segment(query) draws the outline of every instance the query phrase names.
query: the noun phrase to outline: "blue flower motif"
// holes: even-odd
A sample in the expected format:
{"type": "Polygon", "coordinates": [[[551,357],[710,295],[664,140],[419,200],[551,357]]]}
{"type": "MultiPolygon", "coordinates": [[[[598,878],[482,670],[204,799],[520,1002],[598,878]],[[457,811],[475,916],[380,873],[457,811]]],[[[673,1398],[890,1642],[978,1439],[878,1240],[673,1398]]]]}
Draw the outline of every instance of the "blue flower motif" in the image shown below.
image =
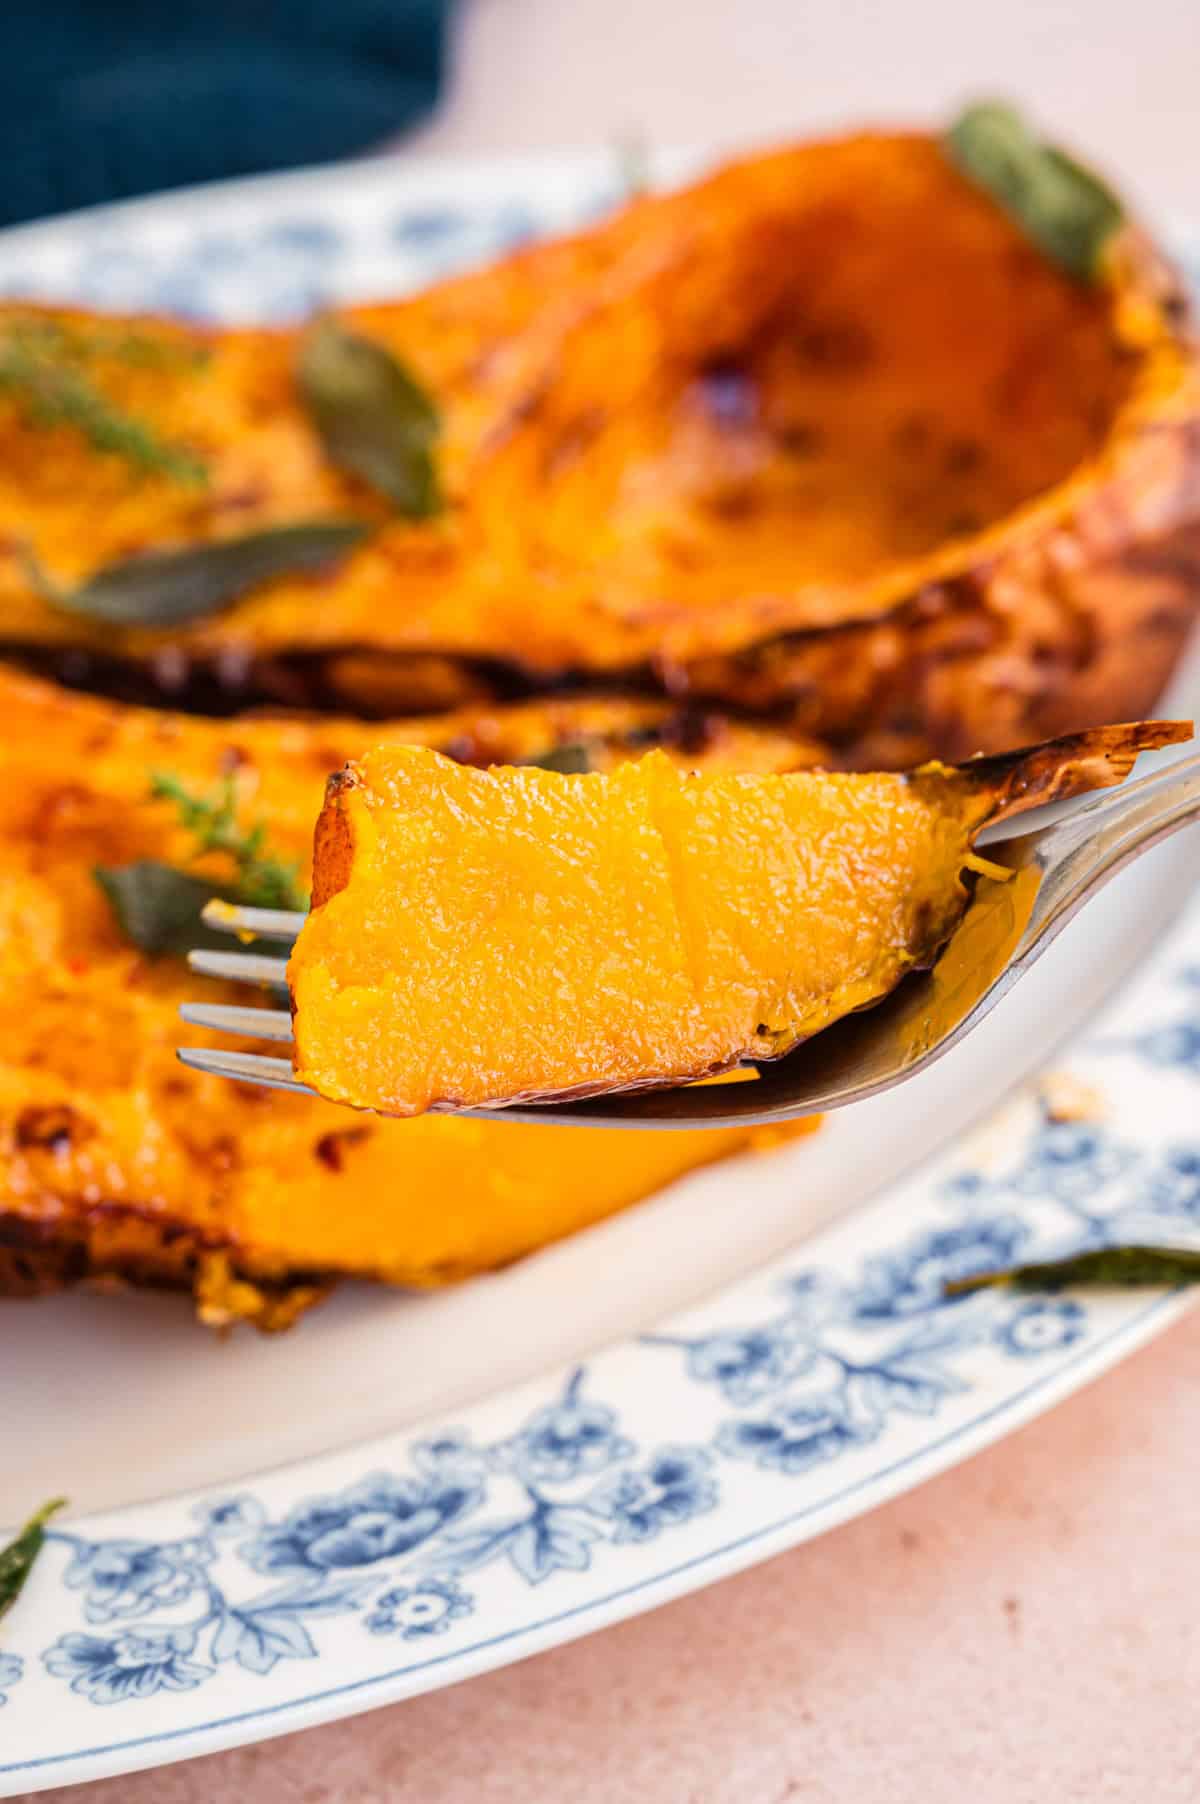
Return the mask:
{"type": "Polygon", "coordinates": [[[121,1539],[77,1544],[64,1578],[69,1588],[85,1590],[85,1616],[95,1623],[140,1616],[153,1609],[173,1604],[188,1596],[200,1581],[197,1564],[212,1553],[200,1540],[161,1544],[121,1539]]]}
{"type": "Polygon", "coordinates": [[[266,1513],[262,1504],[250,1494],[239,1494],[208,1503],[194,1505],[193,1514],[209,1534],[219,1538],[232,1537],[261,1526],[266,1521],[266,1513]]]}
{"type": "Polygon", "coordinates": [[[711,1455],[700,1447],[668,1446],[657,1450],[643,1471],[622,1471],[601,1482],[587,1498],[588,1504],[613,1520],[615,1542],[642,1542],[652,1539],[662,1528],[677,1525],[715,1507],[719,1493],[711,1474],[711,1455]]]}
{"type": "Polygon", "coordinates": [[[411,1640],[444,1633],[451,1627],[452,1622],[473,1613],[474,1603],[470,1596],[451,1578],[428,1577],[412,1585],[393,1588],[379,1595],[373,1610],[365,1619],[366,1627],[374,1634],[399,1634],[402,1639],[411,1640]]]}
{"type": "Polygon", "coordinates": [[[82,256],[71,285],[74,300],[103,308],[131,310],[148,304],[155,289],[153,264],[144,248],[129,240],[110,240],[92,243],[82,256]]]}
{"type": "Polygon", "coordinates": [[[1145,1200],[1153,1210],[1172,1215],[1200,1219],[1200,1147],[1177,1146],[1168,1150],[1161,1166],[1150,1173],[1145,1184],[1145,1200]]]}
{"type": "Polygon", "coordinates": [[[1105,1131],[1087,1122],[1047,1119],[1034,1136],[1027,1157],[1018,1171],[1008,1180],[1011,1188],[1021,1195],[1050,1196],[1068,1207],[1092,1200],[1098,1190],[1127,1169],[1131,1156],[1128,1149],[1113,1144],[1105,1131]]]}
{"type": "Polygon", "coordinates": [[[391,224],[392,239],[405,248],[414,247],[424,250],[462,233],[465,221],[462,214],[451,208],[426,207],[422,209],[413,209],[397,216],[391,224]]]}
{"type": "Polygon", "coordinates": [[[7,1703],[7,1691],[20,1680],[23,1674],[23,1663],[20,1657],[0,1652],[0,1707],[7,1703]]]}
{"type": "Polygon", "coordinates": [[[118,1703],[134,1697],[146,1698],[161,1690],[188,1691],[212,1675],[212,1668],[186,1659],[195,1647],[196,1632],[193,1627],[122,1632],[108,1638],[74,1632],[65,1634],[42,1656],[49,1673],[70,1680],[70,1689],[98,1704],[118,1703]]]}
{"type": "Polygon", "coordinates": [[[327,266],[342,254],[343,246],[339,232],[329,221],[313,217],[296,217],[277,221],[267,229],[259,242],[274,253],[291,255],[318,268],[327,266]]]}
{"type": "Polygon", "coordinates": [[[411,1458],[420,1471],[430,1477],[444,1479],[450,1477],[479,1481],[485,1477],[487,1466],[485,1455],[462,1430],[450,1428],[428,1440],[414,1443],[411,1449],[411,1458]]]}
{"type": "Polygon", "coordinates": [[[882,1425],[878,1418],[852,1416],[844,1397],[832,1393],[826,1397],[780,1405],[765,1419],[727,1422],[718,1431],[715,1444],[729,1457],[753,1461],[757,1465],[791,1475],[801,1473],[852,1448],[876,1438],[882,1425]]]}
{"type": "Polygon", "coordinates": [[[371,1564],[408,1552],[466,1514],[480,1501],[482,1487],[465,1479],[403,1479],[378,1471],[340,1493],[308,1499],[241,1545],[240,1552],[255,1569],[265,1573],[288,1571],[319,1573],[371,1564]]]}
{"type": "Polygon", "coordinates": [[[532,1482],[557,1482],[595,1472],[634,1452],[633,1443],[616,1433],[616,1414],[611,1408],[579,1399],[582,1371],[575,1372],[561,1400],[536,1412],[517,1435],[498,1444],[492,1451],[495,1464],[511,1468],[532,1482]]]}
{"type": "Polygon", "coordinates": [[[944,1295],[945,1281],[1010,1264],[1029,1231],[1026,1225],[1013,1215],[970,1221],[954,1228],[936,1230],[923,1234],[896,1255],[871,1257],[865,1263],[862,1281],[851,1301],[855,1318],[864,1321],[889,1321],[918,1314],[949,1302],[944,1295]]]}
{"type": "Polygon", "coordinates": [[[1022,1305],[996,1332],[996,1340],[1008,1353],[1021,1357],[1031,1357],[1065,1348],[1080,1339],[1086,1331],[1086,1311],[1077,1301],[1065,1300],[1033,1300],[1022,1305]]]}
{"type": "Polygon", "coordinates": [[[987,1177],[979,1170],[969,1170],[956,1174],[943,1185],[943,1193],[947,1198],[966,1204],[975,1201],[992,1187],[987,1177]]]}
{"type": "Polygon", "coordinates": [[[781,1288],[788,1299],[789,1326],[794,1325],[797,1332],[803,1330],[812,1331],[836,1319],[844,1317],[846,1312],[846,1292],[843,1284],[833,1279],[828,1273],[809,1271],[784,1278],[781,1288]]]}
{"type": "Polygon", "coordinates": [[[818,1350],[797,1324],[784,1322],[754,1330],[709,1335],[691,1346],[687,1360],[688,1373],[698,1382],[717,1384],[729,1402],[739,1406],[752,1403],[810,1369],[818,1356],[818,1350]]]}
{"type": "Polygon", "coordinates": [[[1200,1024],[1187,1019],[1162,1024],[1137,1037],[1133,1043],[1139,1055],[1149,1063],[1161,1069],[1177,1069],[1193,1075],[1200,1075],[1200,1024]]]}

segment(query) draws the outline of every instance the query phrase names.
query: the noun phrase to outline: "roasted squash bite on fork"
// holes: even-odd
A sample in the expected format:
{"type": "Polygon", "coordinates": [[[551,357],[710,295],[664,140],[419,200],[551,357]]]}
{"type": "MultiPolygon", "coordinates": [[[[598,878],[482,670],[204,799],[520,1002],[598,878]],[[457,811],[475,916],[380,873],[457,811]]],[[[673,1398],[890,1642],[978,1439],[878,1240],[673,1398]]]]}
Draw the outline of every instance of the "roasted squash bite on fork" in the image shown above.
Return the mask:
{"type": "Polygon", "coordinates": [[[1040,803],[1121,780],[1139,751],[1191,736],[1187,723],[1154,722],[1094,730],[1013,754],[899,774],[804,772],[774,775],[681,772],[659,751],[605,775],[566,775],[538,769],[466,770],[427,748],[385,744],[332,780],[316,836],[313,905],[289,963],[297,1076],[328,1098],[403,1115],[691,1082],[747,1062],[774,1059],[846,1014],[880,1000],[914,967],[930,964],[966,909],[973,842],[982,828],[1040,803]]]}
{"type": "MultiPolygon", "coordinates": [[[[178,1020],[183,999],[239,1000],[237,990],[189,975],[181,954],[199,935],[198,906],[209,892],[283,900],[288,885],[304,893],[312,831],[327,774],[362,742],[363,725],[342,720],[220,722],[112,705],[0,670],[4,781],[0,791],[0,1296],[33,1294],[86,1279],[190,1289],[205,1319],[283,1327],[339,1277],[356,1276],[405,1285],[436,1285],[502,1264],[642,1198],[695,1168],[756,1143],[746,1132],[629,1136],[454,1120],[371,1123],[317,1100],[221,1082],[180,1068],[175,1047],[197,1040],[178,1020]]],[[[536,758],[604,770],[657,740],[690,766],[780,769],[811,760],[814,749],[783,734],[694,719],[665,703],[555,702],[396,724],[398,734],[477,761],[536,758]]]]}

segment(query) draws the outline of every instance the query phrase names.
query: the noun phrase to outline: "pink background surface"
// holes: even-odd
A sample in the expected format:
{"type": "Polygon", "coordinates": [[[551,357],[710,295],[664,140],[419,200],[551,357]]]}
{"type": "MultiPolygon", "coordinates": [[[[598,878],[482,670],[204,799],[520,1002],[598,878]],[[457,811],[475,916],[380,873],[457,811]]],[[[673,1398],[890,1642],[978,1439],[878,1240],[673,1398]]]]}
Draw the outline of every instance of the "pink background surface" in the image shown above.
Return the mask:
{"type": "MultiPolygon", "coordinates": [[[[970,1804],[1174,1804],[1200,1795],[1200,1316],[1019,1435],[896,1504],[740,1577],[624,1626],[458,1688],[329,1727],[189,1764],[39,1796],[94,1804],[540,1804],[902,1804],[968,1798],[970,1804]]],[[[460,13],[450,102],[406,154],[605,142],[637,135],[663,143],[724,142],[801,133],[861,119],[935,118],[980,89],[1011,94],[1110,167],[1157,216],[1200,215],[1194,98],[1200,66],[1200,7],[1192,0],[1017,0],[991,10],[951,0],[825,0],[467,0],[460,13]]]]}
{"type": "Polygon", "coordinates": [[[1182,1804],[1200,1795],[1200,1313],[1040,1421],[906,1498],[752,1571],[640,1619],[465,1685],[331,1726],[175,1767],[39,1795],[85,1804],[517,1804],[901,1804],[969,1798],[970,1804],[1182,1804]]]}

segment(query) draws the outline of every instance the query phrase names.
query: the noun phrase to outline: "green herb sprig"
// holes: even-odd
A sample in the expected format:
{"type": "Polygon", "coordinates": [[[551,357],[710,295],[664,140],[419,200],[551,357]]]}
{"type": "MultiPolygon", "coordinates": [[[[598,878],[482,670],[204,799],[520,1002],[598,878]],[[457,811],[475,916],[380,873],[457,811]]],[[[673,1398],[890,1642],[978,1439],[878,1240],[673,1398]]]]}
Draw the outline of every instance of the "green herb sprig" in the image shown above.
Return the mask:
{"type": "Polygon", "coordinates": [[[1017,222],[1046,255],[1079,281],[1092,282],[1099,278],[1104,249],[1123,221],[1122,203],[1100,178],[1055,146],[1039,140],[1012,106],[989,100],[969,106],[945,133],[943,142],[947,155],[966,177],[987,191],[1017,222]]]}
{"type": "Polygon", "coordinates": [[[1163,1286],[1200,1282],[1200,1250],[1147,1243],[1091,1248],[1056,1259],[1001,1268],[947,1280],[942,1288],[946,1297],[957,1297],[986,1288],[1003,1287],[1034,1289],[1082,1285],[1129,1287],[1146,1285],[1163,1286]]]}
{"type": "Polygon", "coordinates": [[[229,950],[229,936],[207,926],[202,917],[205,906],[214,899],[235,903],[241,900],[235,888],[155,860],[141,860],[122,866],[96,866],[91,874],[107,899],[115,920],[128,941],[142,951],[153,956],[169,955],[184,957],[194,949],[229,950]]]}
{"type": "Polygon", "coordinates": [[[0,1548],[0,1619],[13,1607],[25,1584],[45,1541],[45,1523],[66,1505],[66,1498],[55,1498],[44,1505],[32,1515],[12,1541],[0,1548]]]}
{"type": "Polygon", "coordinates": [[[122,409],[98,389],[86,365],[100,355],[114,356],[122,362],[147,365],[155,360],[148,352],[154,341],[141,334],[108,334],[96,337],[46,320],[16,317],[0,324],[0,393],[12,398],[30,425],[40,428],[70,427],[78,431],[93,450],[123,459],[138,475],[156,475],[191,486],[204,486],[209,478],[205,463],[190,450],[166,440],[149,424],[122,409]]]}
{"type": "Polygon", "coordinates": [[[236,787],[230,776],[210,795],[195,794],[172,772],[155,772],[151,778],[151,797],[173,803],[184,828],[195,838],[194,858],[216,853],[230,860],[235,870],[231,881],[222,881],[156,860],[141,860],[122,866],[96,866],[92,873],[125,937],[146,954],[183,956],[195,948],[228,948],[228,937],[207,926],[201,917],[205,905],[214,898],[237,904],[303,912],[308,902],[298,883],[298,865],[266,851],[267,826],[262,820],[247,829],[238,823],[236,787]]]}
{"type": "Polygon", "coordinates": [[[565,774],[583,774],[591,772],[594,768],[589,744],[581,740],[570,740],[549,748],[538,755],[521,761],[525,765],[565,774]]]}
{"type": "Polygon", "coordinates": [[[21,557],[29,583],[47,603],[61,610],[112,626],[177,627],[213,616],[256,587],[277,577],[326,570],[356,547],[368,534],[366,523],[345,519],[327,519],[263,528],[242,536],[138,554],[101,567],[74,589],[62,588],[39,562],[31,548],[25,547],[21,557]]]}
{"type": "Polygon", "coordinates": [[[196,839],[196,857],[215,852],[227,856],[235,866],[237,899],[244,905],[296,911],[306,908],[307,900],[298,886],[298,862],[283,860],[266,851],[267,824],[260,820],[247,830],[238,824],[236,786],[232,776],[227,776],[215,792],[207,796],[194,794],[175,774],[160,771],[151,774],[151,797],[174,803],[182,826],[196,839]]]}
{"type": "Polygon", "coordinates": [[[432,518],[445,506],[435,456],[441,426],[440,413],[432,397],[412,373],[384,344],[351,331],[332,318],[317,320],[302,340],[297,367],[298,393],[331,462],[390,500],[399,513],[412,519],[432,518]]]}

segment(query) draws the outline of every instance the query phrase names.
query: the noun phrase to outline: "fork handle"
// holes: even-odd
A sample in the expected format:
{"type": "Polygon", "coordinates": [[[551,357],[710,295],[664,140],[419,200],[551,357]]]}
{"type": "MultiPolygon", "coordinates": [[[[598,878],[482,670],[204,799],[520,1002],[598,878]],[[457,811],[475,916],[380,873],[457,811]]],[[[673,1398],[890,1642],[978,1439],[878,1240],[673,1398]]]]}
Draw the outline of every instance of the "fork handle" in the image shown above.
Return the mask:
{"type": "MultiPolygon", "coordinates": [[[[1085,902],[1127,864],[1149,848],[1200,817],[1200,756],[1199,752],[1173,762],[1134,783],[1100,795],[1053,823],[1020,837],[1042,874],[1038,895],[1014,963],[1024,964],[1037,955],[1085,902]]],[[[1015,840],[998,842],[1016,848],[1015,840]]]]}

